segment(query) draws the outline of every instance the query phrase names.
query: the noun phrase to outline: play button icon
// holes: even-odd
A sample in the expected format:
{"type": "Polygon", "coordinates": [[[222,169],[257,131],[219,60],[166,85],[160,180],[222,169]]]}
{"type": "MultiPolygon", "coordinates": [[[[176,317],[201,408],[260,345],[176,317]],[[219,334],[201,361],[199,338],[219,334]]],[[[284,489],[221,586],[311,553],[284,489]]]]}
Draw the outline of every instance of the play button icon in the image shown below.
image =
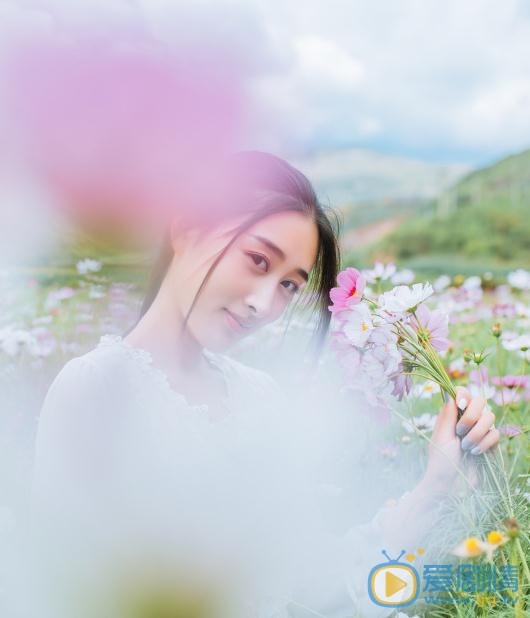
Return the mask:
{"type": "Polygon", "coordinates": [[[385,570],[385,596],[388,597],[393,596],[397,592],[401,590],[407,586],[407,582],[399,577],[393,574],[390,570],[385,570]]]}
{"type": "Polygon", "coordinates": [[[394,607],[408,605],[415,601],[419,593],[418,585],[419,577],[415,568],[405,563],[401,563],[396,560],[389,560],[389,562],[376,565],[370,572],[368,579],[368,590],[371,600],[378,605],[394,607]]]}

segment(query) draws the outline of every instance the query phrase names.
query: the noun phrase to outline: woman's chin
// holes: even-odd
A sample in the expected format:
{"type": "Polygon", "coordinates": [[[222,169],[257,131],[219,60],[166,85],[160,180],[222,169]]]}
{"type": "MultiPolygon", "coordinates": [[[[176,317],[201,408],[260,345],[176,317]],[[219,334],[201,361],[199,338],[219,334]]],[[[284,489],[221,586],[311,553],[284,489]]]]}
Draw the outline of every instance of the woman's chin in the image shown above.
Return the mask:
{"type": "Polygon", "coordinates": [[[200,342],[203,347],[213,352],[222,353],[224,352],[234,345],[240,338],[226,332],[222,328],[220,330],[207,336],[201,337],[200,342]]]}
{"type": "Polygon", "coordinates": [[[201,334],[197,333],[196,338],[200,345],[205,348],[214,352],[222,353],[235,345],[242,339],[251,334],[251,331],[246,331],[240,328],[227,317],[226,313],[223,309],[219,320],[215,319],[215,329],[213,323],[214,322],[213,315],[209,325],[209,329],[199,329],[201,334]]]}

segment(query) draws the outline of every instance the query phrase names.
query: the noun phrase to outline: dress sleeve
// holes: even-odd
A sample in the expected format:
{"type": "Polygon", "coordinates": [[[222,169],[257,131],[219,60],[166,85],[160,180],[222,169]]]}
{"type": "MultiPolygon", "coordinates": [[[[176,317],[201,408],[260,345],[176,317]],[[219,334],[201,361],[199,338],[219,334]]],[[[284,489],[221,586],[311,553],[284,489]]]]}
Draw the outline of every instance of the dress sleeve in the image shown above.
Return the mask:
{"type": "Polygon", "coordinates": [[[297,618],[307,615],[302,610],[310,610],[316,615],[322,615],[328,618],[347,618],[351,616],[357,616],[365,618],[387,618],[394,610],[390,607],[382,607],[372,601],[368,591],[368,579],[372,567],[387,561],[381,552],[384,548],[392,555],[391,549],[382,545],[383,532],[381,522],[382,517],[394,508],[409,492],[405,492],[399,500],[388,503],[381,507],[369,521],[352,526],[343,534],[331,534],[326,538],[321,536],[326,548],[316,547],[311,548],[318,554],[318,561],[313,563],[311,577],[305,576],[296,585],[288,606],[291,615],[297,618]],[[319,581],[319,586],[314,585],[315,580],[319,581]]]}
{"type": "Polygon", "coordinates": [[[114,386],[101,366],[86,357],[77,357],[67,362],[52,383],[45,397],[39,416],[34,453],[29,522],[28,570],[31,575],[32,586],[30,603],[35,612],[29,614],[46,618],[86,615],[80,611],[79,600],[86,598],[87,588],[82,573],[91,576],[95,571],[91,564],[93,560],[97,561],[97,547],[104,547],[105,517],[112,513],[112,469],[109,464],[112,453],[112,442],[117,410],[114,399],[114,386]]]}
{"type": "Polygon", "coordinates": [[[381,520],[393,511],[410,492],[406,490],[398,500],[389,500],[384,506],[380,507],[369,522],[353,526],[347,531],[343,538],[344,546],[346,553],[344,565],[344,582],[353,610],[357,611],[359,615],[378,617],[388,616],[391,609],[379,606],[371,600],[368,590],[368,579],[371,569],[378,564],[385,563],[387,560],[381,552],[385,549],[390,556],[396,549],[384,545],[384,534],[381,520]]]}
{"type": "Polygon", "coordinates": [[[52,383],[43,402],[38,422],[34,454],[32,485],[32,500],[34,505],[44,500],[50,505],[63,506],[67,496],[72,504],[77,501],[93,503],[93,493],[102,487],[112,450],[110,444],[116,419],[116,412],[110,384],[97,365],[82,356],[71,360],[64,366],[52,383]]]}

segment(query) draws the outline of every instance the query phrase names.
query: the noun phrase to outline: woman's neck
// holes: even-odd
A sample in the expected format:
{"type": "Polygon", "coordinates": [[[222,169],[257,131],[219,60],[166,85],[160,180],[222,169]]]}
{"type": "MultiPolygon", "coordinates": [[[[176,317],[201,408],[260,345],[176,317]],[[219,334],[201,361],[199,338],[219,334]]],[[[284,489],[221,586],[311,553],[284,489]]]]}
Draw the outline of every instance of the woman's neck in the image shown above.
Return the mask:
{"type": "Polygon", "coordinates": [[[150,352],[156,363],[161,365],[170,373],[186,374],[199,372],[208,366],[202,352],[202,347],[190,333],[188,329],[182,329],[183,319],[177,308],[164,301],[161,289],[159,294],[155,299],[151,306],[126,338],[127,342],[134,346],[142,348],[150,352]]]}

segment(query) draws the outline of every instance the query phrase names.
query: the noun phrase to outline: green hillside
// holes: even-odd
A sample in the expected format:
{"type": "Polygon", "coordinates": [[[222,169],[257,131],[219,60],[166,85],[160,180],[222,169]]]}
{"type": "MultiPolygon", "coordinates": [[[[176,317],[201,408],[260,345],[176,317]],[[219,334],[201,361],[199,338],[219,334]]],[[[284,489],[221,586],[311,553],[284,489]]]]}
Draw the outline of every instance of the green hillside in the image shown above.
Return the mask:
{"type": "Polygon", "coordinates": [[[470,173],[435,200],[427,213],[410,217],[398,228],[380,242],[374,251],[388,255],[399,261],[421,269],[423,264],[431,270],[434,263],[439,263],[441,268],[457,269],[461,259],[476,265],[482,270],[503,270],[513,265],[526,267],[530,266],[530,149],[519,154],[508,157],[492,165],[470,173]]]}

